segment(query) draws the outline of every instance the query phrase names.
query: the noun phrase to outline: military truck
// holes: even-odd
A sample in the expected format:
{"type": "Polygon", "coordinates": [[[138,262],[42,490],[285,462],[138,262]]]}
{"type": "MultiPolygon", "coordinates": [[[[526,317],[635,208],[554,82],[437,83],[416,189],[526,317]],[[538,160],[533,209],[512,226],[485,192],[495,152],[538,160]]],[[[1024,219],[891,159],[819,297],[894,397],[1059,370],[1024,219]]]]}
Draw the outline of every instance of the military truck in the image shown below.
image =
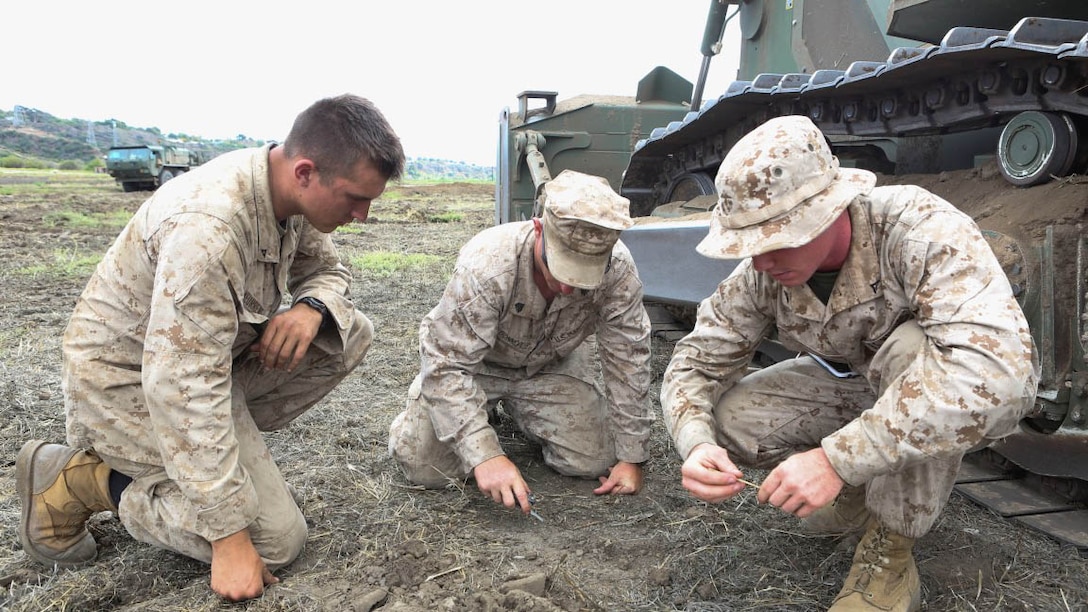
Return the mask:
{"type": "Polygon", "coordinates": [[[117,146],[109,149],[106,162],[107,171],[121,186],[124,192],[141,191],[153,191],[163,184],[206,161],[200,152],[171,145],[137,145],[135,146],[117,146]]]}
{"type": "MultiPolygon", "coordinates": [[[[495,220],[506,221],[531,215],[541,182],[567,168],[604,176],[631,202],[631,212],[639,222],[621,236],[636,260],[648,301],[668,305],[683,333],[684,318],[738,263],[700,257],[694,247],[708,231],[708,214],[717,201],[714,179],[720,162],[740,137],[769,118],[792,114],[808,115],[826,136],[843,164],[875,170],[889,183],[899,175],[926,177],[996,168],[1007,189],[963,209],[978,221],[1000,262],[1029,321],[1043,370],[1035,405],[1017,433],[965,461],[956,490],[1002,514],[1088,552],[1088,288],[1087,184],[1068,175],[1088,172],[1088,4],[1080,0],[990,0],[984,9],[958,0],[712,0],[703,37],[701,74],[683,102],[666,101],[674,117],[654,126],[634,120],[626,140],[613,134],[611,145],[631,143],[628,155],[613,145],[601,156],[597,120],[587,116],[599,103],[551,101],[542,108],[502,113],[495,220]],[[738,18],[741,34],[739,79],[702,102],[702,88],[710,59],[719,52],[725,23],[738,18]],[[1056,188],[1075,197],[1048,197],[1056,188]]],[[[612,99],[606,118],[617,125],[659,101],[637,97],[612,99]]],[[[759,359],[780,358],[769,345],[759,359]]]]}

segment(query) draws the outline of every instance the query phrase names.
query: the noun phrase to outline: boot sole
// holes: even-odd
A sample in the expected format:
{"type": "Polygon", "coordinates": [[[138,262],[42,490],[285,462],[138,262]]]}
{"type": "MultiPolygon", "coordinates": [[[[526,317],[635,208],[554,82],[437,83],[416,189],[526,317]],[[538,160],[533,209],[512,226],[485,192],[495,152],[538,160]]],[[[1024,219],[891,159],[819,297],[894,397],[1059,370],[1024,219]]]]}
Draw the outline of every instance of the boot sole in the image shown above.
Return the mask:
{"type": "Polygon", "coordinates": [[[21,509],[19,531],[19,540],[24,551],[32,558],[43,565],[50,567],[69,568],[84,565],[90,561],[67,561],[55,559],[41,552],[29,537],[30,503],[35,489],[34,476],[34,459],[39,449],[48,443],[41,440],[30,440],[24,444],[17,456],[15,473],[16,477],[16,490],[21,502],[21,509]]]}

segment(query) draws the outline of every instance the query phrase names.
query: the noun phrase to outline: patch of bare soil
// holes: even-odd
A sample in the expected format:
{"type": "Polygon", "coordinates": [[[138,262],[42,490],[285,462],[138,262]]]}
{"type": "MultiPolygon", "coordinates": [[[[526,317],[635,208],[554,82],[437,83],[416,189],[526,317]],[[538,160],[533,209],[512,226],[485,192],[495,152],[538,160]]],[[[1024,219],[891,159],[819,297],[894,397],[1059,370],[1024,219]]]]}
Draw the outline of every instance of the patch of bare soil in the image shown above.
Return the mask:
{"type": "Polygon", "coordinates": [[[1015,188],[1010,186],[1001,175],[994,161],[975,169],[929,175],[907,175],[881,178],[881,184],[914,184],[924,187],[949,201],[975,218],[981,228],[1009,234],[1022,241],[1040,241],[1044,238],[1047,226],[1072,229],[1085,222],[1088,205],[1088,176],[1074,175],[1029,188],[1015,188]]]}
{"type": "MultiPolygon", "coordinates": [[[[543,466],[540,451],[505,421],[498,424],[504,445],[533,488],[542,522],[501,507],[481,495],[472,482],[431,492],[407,485],[386,453],[388,428],[418,367],[416,336],[420,319],[436,303],[461,243],[493,222],[491,185],[405,186],[394,189],[373,207],[372,220],[357,233],[336,233],[345,261],[374,250],[439,255],[441,263],[382,276],[355,268],[354,300],[376,325],[376,341],[365,363],[325,400],[286,429],[269,436],[271,449],[288,481],[296,486],[311,530],[305,552],[260,599],[242,605],[225,605],[209,590],[207,566],[133,541],[110,513],[95,516],[90,527],[101,548],[96,564],[58,573],[30,562],[17,541],[18,504],[13,476],[15,454],[26,439],[64,440],[59,337],[87,275],[26,274],[32,266],[56,261],[59,254],[101,253],[113,239],[117,228],[90,229],[42,221],[45,214],[63,209],[87,213],[136,209],[142,198],[103,181],[99,189],[71,194],[59,190],[46,197],[0,195],[0,279],[6,295],[0,302],[0,610],[333,610],[341,612],[372,610],[818,610],[828,607],[849,567],[852,548],[840,541],[802,536],[797,520],[756,503],[751,490],[718,506],[696,501],[680,485],[679,460],[660,422],[655,428],[644,492],[634,497],[594,497],[592,482],[561,477],[543,466]]],[[[1088,610],[1088,563],[1074,551],[954,495],[934,530],[916,544],[926,610],[1088,610]]],[[[989,201],[1009,191],[976,174],[959,173],[933,185],[948,187],[949,199],[989,201]]],[[[654,404],[672,344],[654,339],[654,404]]],[[[1018,190],[1010,198],[1034,201],[1039,190],[1018,190]]],[[[746,477],[757,482],[765,475],[750,469],[746,477]]],[[[1083,205],[1088,190],[1080,188],[1077,202],[1083,205]]]]}

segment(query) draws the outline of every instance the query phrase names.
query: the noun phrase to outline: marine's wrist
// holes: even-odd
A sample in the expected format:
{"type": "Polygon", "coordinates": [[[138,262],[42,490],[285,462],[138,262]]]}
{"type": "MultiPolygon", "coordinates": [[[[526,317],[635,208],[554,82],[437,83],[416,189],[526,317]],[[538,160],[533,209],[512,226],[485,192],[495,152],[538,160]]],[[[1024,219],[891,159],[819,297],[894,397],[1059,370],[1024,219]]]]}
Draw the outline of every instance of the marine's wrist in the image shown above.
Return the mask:
{"type": "Polygon", "coordinates": [[[296,304],[303,304],[318,312],[322,317],[322,321],[320,327],[321,330],[327,329],[331,323],[332,318],[327,306],[321,301],[316,298],[309,296],[298,299],[296,304]]]}

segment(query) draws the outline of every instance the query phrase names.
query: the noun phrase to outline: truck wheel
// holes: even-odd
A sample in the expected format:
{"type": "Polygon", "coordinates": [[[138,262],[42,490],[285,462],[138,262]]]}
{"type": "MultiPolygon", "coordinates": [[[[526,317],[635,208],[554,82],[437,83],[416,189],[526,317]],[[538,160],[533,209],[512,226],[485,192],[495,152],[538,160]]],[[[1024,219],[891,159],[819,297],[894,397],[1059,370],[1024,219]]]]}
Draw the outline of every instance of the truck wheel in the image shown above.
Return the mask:
{"type": "Polygon", "coordinates": [[[136,183],[126,182],[122,184],[122,188],[124,192],[133,192],[138,190],[138,186],[136,183]]]}
{"type": "Polygon", "coordinates": [[[159,184],[160,186],[164,184],[173,178],[174,178],[174,174],[168,169],[163,169],[159,176],[159,184]]]}

